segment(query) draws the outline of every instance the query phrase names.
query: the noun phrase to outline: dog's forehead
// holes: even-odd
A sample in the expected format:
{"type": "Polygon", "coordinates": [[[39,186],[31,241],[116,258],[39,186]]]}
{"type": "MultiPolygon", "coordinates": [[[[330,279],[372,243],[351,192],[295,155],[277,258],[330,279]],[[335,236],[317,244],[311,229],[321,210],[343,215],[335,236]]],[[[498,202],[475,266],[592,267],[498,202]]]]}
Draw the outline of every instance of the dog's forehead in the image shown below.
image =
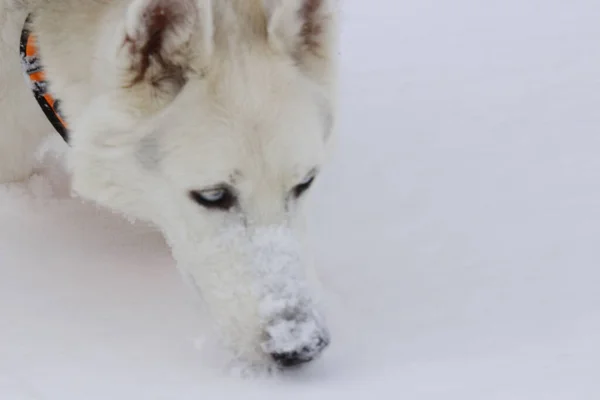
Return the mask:
{"type": "Polygon", "coordinates": [[[258,55],[251,55],[246,57],[238,57],[237,62],[222,60],[201,77],[190,80],[183,90],[160,119],[157,129],[160,133],[149,136],[139,144],[147,167],[159,163],[172,170],[198,181],[226,181],[234,183],[246,180],[295,180],[319,165],[323,157],[325,143],[332,124],[331,106],[318,86],[306,78],[295,66],[258,55]]]}
{"type": "Polygon", "coordinates": [[[323,158],[324,146],[323,130],[326,129],[319,111],[310,110],[264,116],[236,115],[221,106],[205,106],[199,110],[173,115],[158,129],[141,140],[138,147],[138,157],[144,169],[162,170],[169,176],[181,181],[181,185],[200,187],[220,182],[226,182],[236,186],[246,183],[253,185],[260,181],[279,186],[288,185],[300,179],[312,169],[319,166],[323,158]]]}
{"type": "Polygon", "coordinates": [[[172,128],[171,132],[163,132],[161,142],[157,144],[152,135],[142,142],[148,159],[154,160],[161,159],[179,169],[198,174],[218,176],[234,184],[240,181],[262,179],[294,179],[320,164],[324,152],[323,127],[318,117],[306,115],[302,121],[291,119],[286,124],[287,118],[271,120],[237,121],[227,118],[206,115],[207,120],[199,123],[191,129],[172,128]]]}

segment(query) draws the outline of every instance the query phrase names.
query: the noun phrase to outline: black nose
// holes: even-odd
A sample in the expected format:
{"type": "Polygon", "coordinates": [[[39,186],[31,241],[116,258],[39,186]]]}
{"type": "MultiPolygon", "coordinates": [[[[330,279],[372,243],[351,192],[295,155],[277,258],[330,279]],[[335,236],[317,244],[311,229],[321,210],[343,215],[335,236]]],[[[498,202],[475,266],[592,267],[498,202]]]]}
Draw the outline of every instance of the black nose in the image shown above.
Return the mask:
{"type": "Polygon", "coordinates": [[[294,367],[312,361],[316,356],[320,354],[323,349],[329,345],[329,341],[323,338],[319,338],[317,342],[314,346],[306,346],[297,351],[281,353],[272,353],[271,356],[276,363],[280,366],[286,368],[294,367]]]}
{"type": "Polygon", "coordinates": [[[297,366],[308,362],[312,360],[312,357],[303,356],[301,352],[293,351],[295,352],[283,353],[275,353],[271,355],[274,360],[279,366],[287,368],[297,366]]]}

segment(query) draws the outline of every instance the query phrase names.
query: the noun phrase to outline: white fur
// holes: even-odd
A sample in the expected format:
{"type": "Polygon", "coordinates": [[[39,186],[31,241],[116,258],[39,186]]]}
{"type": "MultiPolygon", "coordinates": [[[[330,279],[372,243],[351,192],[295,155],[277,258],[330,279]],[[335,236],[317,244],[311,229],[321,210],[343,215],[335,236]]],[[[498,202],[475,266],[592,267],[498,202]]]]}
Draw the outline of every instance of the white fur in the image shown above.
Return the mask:
{"type": "Polygon", "coordinates": [[[18,7],[10,0],[0,0],[0,181],[26,178],[31,172],[31,154],[45,133],[51,130],[24,83],[16,50],[26,7],[36,12],[35,28],[52,91],[61,99],[72,135],[70,161],[74,190],[81,196],[129,216],[154,222],[163,232],[183,274],[198,287],[229,348],[245,361],[270,363],[268,354],[301,351],[309,358],[318,354],[329,336],[309,286],[310,271],[301,247],[302,198],[294,201],[289,193],[312,169],[320,170],[326,161],[334,117],[335,54],[333,1],[323,0],[318,12],[311,16],[320,27],[310,46],[301,38],[303,22],[300,10],[306,0],[273,1],[245,0],[125,0],[106,2],[88,2],[77,0],[21,0],[18,7]],[[187,193],[220,183],[231,185],[238,194],[238,205],[230,211],[208,210],[192,201],[187,193]],[[172,20],[163,30],[159,54],[169,67],[152,58],[142,80],[132,84],[144,60],[139,50],[150,40],[149,24],[166,13],[172,20]]]}

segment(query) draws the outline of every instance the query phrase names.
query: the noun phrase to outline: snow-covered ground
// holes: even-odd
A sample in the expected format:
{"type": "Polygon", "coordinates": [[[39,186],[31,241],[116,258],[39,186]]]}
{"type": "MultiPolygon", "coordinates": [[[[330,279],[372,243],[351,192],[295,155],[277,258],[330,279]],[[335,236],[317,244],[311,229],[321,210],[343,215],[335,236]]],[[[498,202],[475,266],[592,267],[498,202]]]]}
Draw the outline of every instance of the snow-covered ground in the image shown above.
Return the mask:
{"type": "Polygon", "coordinates": [[[600,2],[596,0],[368,0],[345,0],[343,9],[341,115],[337,158],[312,192],[311,235],[324,282],[333,343],[322,359],[301,371],[270,379],[244,380],[225,375],[206,360],[200,343],[207,324],[181,282],[160,236],[142,226],[133,226],[109,213],[68,197],[68,181],[57,160],[48,155],[41,173],[24,184],[0,186],[0,400],[82,400],[293,399],[596,400],[600,398],[600,2]]]}

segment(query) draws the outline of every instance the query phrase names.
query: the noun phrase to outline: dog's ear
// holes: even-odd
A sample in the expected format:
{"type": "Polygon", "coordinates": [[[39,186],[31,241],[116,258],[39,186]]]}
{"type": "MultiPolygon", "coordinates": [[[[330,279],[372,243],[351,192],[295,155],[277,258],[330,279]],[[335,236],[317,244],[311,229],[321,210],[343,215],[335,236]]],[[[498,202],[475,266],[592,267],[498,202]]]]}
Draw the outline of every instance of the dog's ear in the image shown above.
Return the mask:
{"type": "Polygon", "coordinates": [[[157,103],[169,98],[173,98],[185,83],[193,57],[197,55],[198,49],[194,47],[194,40],[198,39],[201,45],[203,31],[211,29],[210,10],[203,9],[199,0],[133,0],[125,13],[124,31],[118,57],[119,77],[119,85],[124,89],[139,92],[138,98],[157,103]]]}
{"type": "MultiPolygon", "coordinates": [[[[272,47],[279,51],[286,52],[300,65],[305,66],[310,70],[317,68],[322,64],[326,65],[334,55],[336,27],[336,12],[337,2],[333,0],[263,0],[268,19],[268,39],[272,47]]],[[[318,73],[323,71],[311,71],[318,73]]]]}

